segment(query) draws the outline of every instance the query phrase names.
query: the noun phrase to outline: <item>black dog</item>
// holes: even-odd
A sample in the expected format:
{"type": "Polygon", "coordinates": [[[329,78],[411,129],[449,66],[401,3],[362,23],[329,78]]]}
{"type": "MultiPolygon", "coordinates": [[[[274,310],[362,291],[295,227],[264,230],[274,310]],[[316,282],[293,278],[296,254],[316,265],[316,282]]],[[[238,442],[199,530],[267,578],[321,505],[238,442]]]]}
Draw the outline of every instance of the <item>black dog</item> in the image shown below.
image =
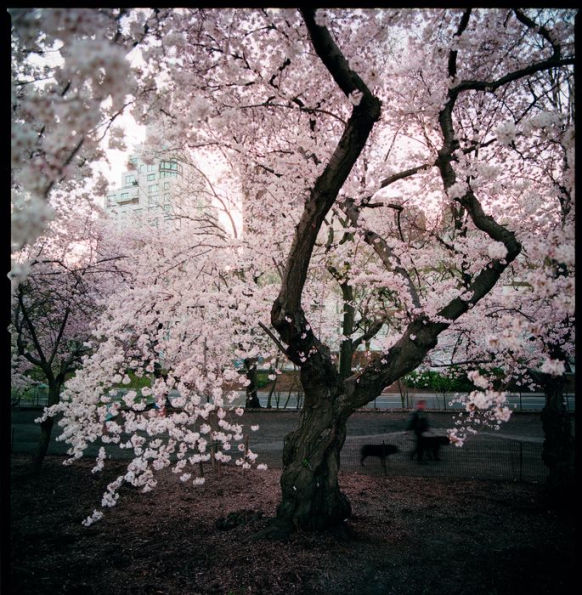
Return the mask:
{"type": "Polygon", "coordinates": [[[394,454],[399,452],[399,449],[396,445],[386,444],[384,442],[380,445],[367,444],[362,446],[360,452],[361,457],[360,462],[363,466],[365,458],[372,456],[379,457],[385,472],[387,472],[386,465],[386,457],[389,455],[394,454]]]}
{"type": "Polygon", "coordinates": [[[422,461],[424,453],[426,452],[429,458],[436,461],[440,460],[439,454],[441,446],[445,446],[450,444],[449,438],[447,436],[421,435],[418,439],[417,448],[410,454],[412,459],[416,453],[418,461],[422,461]]]}

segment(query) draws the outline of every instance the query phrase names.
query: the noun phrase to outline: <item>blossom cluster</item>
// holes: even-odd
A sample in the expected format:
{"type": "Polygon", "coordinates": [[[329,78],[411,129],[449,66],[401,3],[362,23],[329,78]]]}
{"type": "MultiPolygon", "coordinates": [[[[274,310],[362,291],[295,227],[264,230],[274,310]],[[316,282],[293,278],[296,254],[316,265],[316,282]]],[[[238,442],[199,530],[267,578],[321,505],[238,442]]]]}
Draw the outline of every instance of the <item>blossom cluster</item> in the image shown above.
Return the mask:
{"type": "MultiPolygon", "coordinates": [[[[128,483],[148,493],[157,485],[156,473],[170,467],[180,480],[198,486],[204,483],[204,465],[209,463],[234,464],[244,470],[254,467],[263,469],[248,442],[249,435],[238,420],[245,410],[235,404],[239,394],[232,389],[245,383],[246,378],[233,368],[234,360],[258,356],[256,340],[250,336],[262,302],[260,287],[253,296],[241,281],[241,269],[233,268],[229,275],[225,264],[236,261],[236,254],[224,240],[207,236],[199,241],[214,249],[183,264],[180,271],[174,264],[183,260],[184,253],[197,248],[190,246],[191,230],[185,225],[181,233],[163,232],[144,241],[142,230],[136,229],[134,238],[124,230],[125,259],[132,258],[132,278],[113,287],[103,304],[105,309],[92,334],[93,353],[85,359],[84,365],[67,384],[59,404],[47,409],[41,419],[60,414],[58,440],[68,443],[69,463],[82,456],[90,445],[100,445],[93,472],[100,472],[106,464],[108,449],[119,448],[133,453],[126,472],[107,487],[102,499],[102,508],[116,506],[121,486],[128,483]],[[198,277],[215,278],[225,283],[218,292],[216,285],[195,283],[198,277]],[[141,388],[125,388],[132,382],[131,378],[147,380],[141,388]],[[140,250],[128,251],[133,240],[140,250]],[[237,339],[233,346],[233,332],[237,339]]],[[[108,241],[115,241],[116,235],[112,229],[108,241]]],[[[93,514],[86,523],[97,520],[93,514]]]]}
{"type": "Polygon", "coordinates": [[[472,391],[467,395],[457,396],[453,401],[463,404],[465,411],[455,415],[455,427],[449,431],[450,442],[457,446],[462,446],[468,437],[484,427],[489,427],[499,431],[500,424],[509,421],[512,410],[508,407],[506,393],[486,389],[481,391],[472,391]]]}

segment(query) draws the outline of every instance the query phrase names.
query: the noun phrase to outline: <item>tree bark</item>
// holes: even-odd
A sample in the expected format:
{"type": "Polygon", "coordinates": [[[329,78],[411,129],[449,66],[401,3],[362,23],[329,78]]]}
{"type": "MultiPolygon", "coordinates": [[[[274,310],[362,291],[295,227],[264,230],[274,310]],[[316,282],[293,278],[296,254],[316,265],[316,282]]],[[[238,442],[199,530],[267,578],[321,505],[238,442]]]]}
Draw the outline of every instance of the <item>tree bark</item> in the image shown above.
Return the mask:
{"type": "Polygon", "coordinates": [[[574,487],[574,452],[570,421],[564,400],[564,389],[566,382],[566,376],[554,377],[543,374],[542,384],[545,395],[545,405],[541,414],[542,424],[545,436],[542,453],[542,458],[549,471],[547,485],[549,498],[553,504],[558,505],[562,502],[567,500],[569,495],[573,493],[574,487]]]}
{"type": "Polygon", "coordinates": [[[335,415],[333,397],[320,401],[314,393],[305,391],[306,404],[302,410],[299,428],[285,438],[283,457],[284,472],[281,477],[282,496],[277,511],[277,518],[291,527],[309,530],[321,530],[338,524],[350,516],[351,508],[348,498],[340,491],[338,480],[338,473],[340,465],[340,452],[345,440],[346,432],[346,421],[343,417],[335,415]]]}
{"type": "MultiPolygon", "coordinates": [[[[48,417],[45,421],[40,424],[40,434],[36,449],[33,455],[32,462],[32,467],[33,473],[39,473],[48,449],[52,433],[52,429],[54,424],[54,420],[52,417],[48,417]]],[[[49,387],[48,398],[48,406],[54,405],[59,402],[62,383],[49,379],[48,382],[49,387]]]]}
{"type": "Polygon", "coordinates": [[[257,395],[257,358],[248,358],[244,360],[244,367],[246,378],[250,381],[246,388],[246,401],[245,408],[261,408],[260,402],[257,395]]]}

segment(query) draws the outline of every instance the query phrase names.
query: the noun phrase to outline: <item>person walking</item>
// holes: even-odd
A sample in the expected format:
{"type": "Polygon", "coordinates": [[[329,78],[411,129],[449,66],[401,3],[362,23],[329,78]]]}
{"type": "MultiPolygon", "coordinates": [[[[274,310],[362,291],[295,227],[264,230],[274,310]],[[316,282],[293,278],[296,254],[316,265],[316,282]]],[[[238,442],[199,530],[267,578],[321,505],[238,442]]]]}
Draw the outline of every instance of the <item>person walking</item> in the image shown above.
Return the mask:
{"type": "Polygon", "coordinates": [[[425,412],[426,404],[426,400],[422,399],[417,402],[415,411],[410,416],[405,430],[414,432],[416,440],[414,449],[410,452],[410,457],[412,460],[416,454],[419,463],[423,461],[423,450],[422,435],[429,430],[429,423],[427,415],[425,412]]]}

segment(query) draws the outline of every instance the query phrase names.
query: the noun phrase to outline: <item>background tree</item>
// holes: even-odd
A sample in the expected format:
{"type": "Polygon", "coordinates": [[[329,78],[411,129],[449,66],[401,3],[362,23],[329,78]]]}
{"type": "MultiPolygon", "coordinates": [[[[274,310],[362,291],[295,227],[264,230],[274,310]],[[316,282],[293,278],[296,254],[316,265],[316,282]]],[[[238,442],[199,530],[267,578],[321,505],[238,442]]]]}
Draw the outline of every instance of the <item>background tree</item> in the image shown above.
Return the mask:
{"type": "MultiPolygon", "coordinates": [[[[50,230],[17,255],[26,264],[27,274],[23,279],[15,278],[12,299],[11,332],[13,347],[13,381],[16,386],[28,385],[40,376],[48,386],[48,407],[59,403],[64,382],[82,365],[83,359],[90,351],[89,342],[93,324],[101,312],[100,302],[110,290],[115,279],[124,273],[119,266],[120,256],[105,253],[100,230],[89,214],[83,218],[78,209],[69,220],[59,218],[59,223],[53,223],[50,230]]],[[[53,426],[53,418],[48,418],[41,423],[39,443],[33,456],[33,468],[38,471],[46,454],[53,426]]]]}
{"type": "MultiPolygon", "coordinates": [[[[109,484],[102,500],[102,508],[115,505],[123,484],[130,484],[147,492],[156,485],[155,472],[171,466],[181,481],[202,485],[205,480],[204,463],[221,464],[232,460],[244,469],[255,463],[256,456],[248,446],[248,432],[239,421],[244,409],[237,402],[237,390],[247,382],[235,368],[235,361],[259,356],[253,330],[258,326],[256,319],[272,297],[268,289],[265,297],[260,286],[247,285],[245,264],[237,257],[238,242],[221,229],[217,231],[194,216],[183,216],[187,210],[184,203],[178,229],[172,220],[156,228],[114,225],[111,235],[123,247],[128,275],[108,296],[105,309],[94,325],[91,341],[94,349],[82,367],[67,384],[61,402],[44,413],[45,420],[60,414],[61,437],[68,445],[69,462],[82,456],[89,444],[100,446],[94,471],[102,470],[107,458],[106,447],[119,447],[132,453],[126,471],[109,484]]],[[[84,522],[88,525],[102,517],[103,512],[96,510],[84,522]]]]}

